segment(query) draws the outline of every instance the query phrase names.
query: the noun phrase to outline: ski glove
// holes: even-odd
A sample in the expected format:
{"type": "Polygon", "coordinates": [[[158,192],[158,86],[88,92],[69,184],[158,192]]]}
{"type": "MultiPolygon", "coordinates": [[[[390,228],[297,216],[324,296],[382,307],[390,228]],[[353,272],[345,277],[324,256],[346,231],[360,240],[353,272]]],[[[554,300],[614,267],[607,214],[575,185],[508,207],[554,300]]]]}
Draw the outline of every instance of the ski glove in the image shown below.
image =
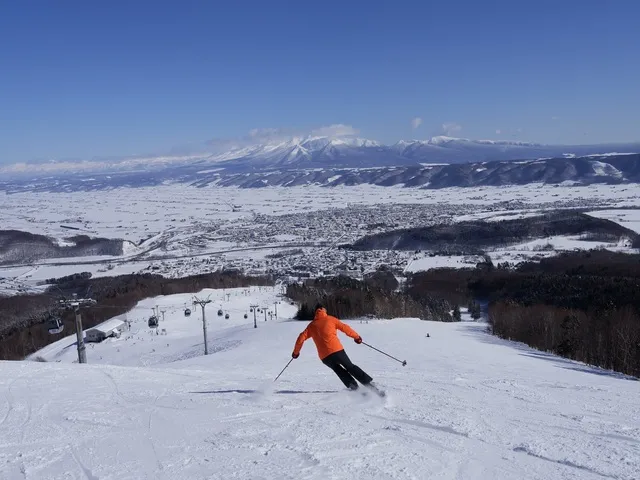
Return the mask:
{"type": "Polygon", "coordinates": [[[294,353],[296,352],[292,353],[292,357],[293,359],[297,359],[299,357],[299,353],[294,353]]]}
{"type": "Polygon", "coordinates": [[[358,337],[354,339],[355,343],[357,344],[361,344],[363,340],[362,339],[359,335],[358,337]]]}

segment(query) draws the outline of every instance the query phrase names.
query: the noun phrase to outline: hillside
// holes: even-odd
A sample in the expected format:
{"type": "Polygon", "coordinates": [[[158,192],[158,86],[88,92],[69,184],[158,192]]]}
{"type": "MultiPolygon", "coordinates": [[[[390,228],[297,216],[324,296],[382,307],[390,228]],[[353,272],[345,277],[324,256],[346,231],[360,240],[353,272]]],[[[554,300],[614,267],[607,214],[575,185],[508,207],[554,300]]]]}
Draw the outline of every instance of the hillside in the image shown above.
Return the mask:
{"type": "MultiPolygon", "coordinates": [[[[355,154],[351,150],[331,157],[332,161],[316,161],[312,159],[291,163],[284,161],[264,162],[253,159],[222,162],[209,158],[179,164],[153,165],[153,169],[87,172],[74,170],[54,172],[46,176],[35,174],[8,175],[0,181],[0,190],[10,193],[27,192],[65,192],[109,190],[124,187],[149,187],[173,183],[186,184],[201,188],[209,186],[237,187],[249,189],[279,186],[288,187],[318,185],[329,187],[363,185],[415,187],[430,189],[537,184],[576,185],[640,183],[640,154],[615,153],[602,155],[541,157],[539,153],[528,156],[507,156],[508,150],[500,154],[498,158],[471,155],[464,157],[464,162],[451,163],[433,158],[409,158],[398,156],[397,151],[381,152],[379,147],[367,147],[355,154]]],[[[640,150],[640,146],[636,146],[634,151],[640,150]]]]}
{"type": "Polygon", "coordinates": [[[450,224],[442,224],[425,227],[394,230],[364,237],[346,248],[357,250],[381,250],[385,249],[408,250],[445,250],[454,251],[459,250],[471,253],[477,253],[483,248],[507,245],[534,239],[543,238],[559,235],[575,236],[584,235],[594,239],[606,239],[615,243],[622,237],[628,238],[634,246],[638,247],[639,238],[637,233],[609,220],[597,218],[575,211],[555,211],[548,214],[523,218],[491,222],[481,221],[466,221],[450,224]]]}
{"type": "MultiPolygon", "coordinates": [[[[307,322],[263,321],[256,328],[239,318],[221,325],[213,314],[209,321],[211,356],[201,356],[202,332],[198,315],[187,322],[178,309],[165,320],[167,336],[149,336],[142,323],[132,325],[131,339],[109,340],[88,350],[89,365],[71,364],[73,351],[61,354],[60,363],[0,362],[0,477],[15,480],[25,478],[156,478],[177,480],[198,478],[379,479],[442,478],[544,479],[633,479],[640,468],[640,406],[636,403],[639,383],[490,337],[479,323],[442,324],[408,319],[349,322],[368,342],[408,361],[406,367],[343,337],[350,358],[368,372],[389,392],[386,400],[345,391],[333,373],[319,362],[310,341],[275,385],[272,380],[288,361],[294,340],[307,322]],[[146,358],[152,367],[137,367],[146,358]]],[[[183,299],[168,297],[159,304],[178,305],[183,299]]]]}
{"type": "Polygon", "coordinates": [[[70,236],[61,243],[57,243],[45,236],[16,230],[0,230],[0,265],[18,263],[28,263],[47,258],[62,258],[92,256],[117,256],[123,254],[123,241],[117,239],[91,238],[85,235],[78,235],[70,236]]]}

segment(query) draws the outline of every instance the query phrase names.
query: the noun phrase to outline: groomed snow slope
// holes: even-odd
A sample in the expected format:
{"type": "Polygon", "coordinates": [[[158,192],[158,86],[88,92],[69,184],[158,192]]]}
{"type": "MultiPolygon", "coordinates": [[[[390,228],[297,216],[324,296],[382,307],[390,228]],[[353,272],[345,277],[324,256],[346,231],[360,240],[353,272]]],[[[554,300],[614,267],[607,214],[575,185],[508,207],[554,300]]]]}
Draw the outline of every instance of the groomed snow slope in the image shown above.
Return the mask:
{"type": "MultiPolygon", "coordinates": [[[[408,361],[406,368],[343,336],[349,356],[388,390],[387,399],[345,391],[335,375],[320,363],[310,340],[275,385],[271,381],[288,361],[296,336],[306,323],[286,320],[218,327],[213,317],[208,327],[213,354],[153,367],[128,367],[108,365],[24,362],[0,362],[0,478],[5,479],[287,479],[637,479],[640,469],[640,383],[493,338],[485,333],[482,323],[445,324],[402,319],[349,323],[370,343],[408,361]]],[[[191,346],[202,347],[202,342],[194,337],[191,346]]],[[[87,350],[89,362],[98,354],[87,350]]]]}

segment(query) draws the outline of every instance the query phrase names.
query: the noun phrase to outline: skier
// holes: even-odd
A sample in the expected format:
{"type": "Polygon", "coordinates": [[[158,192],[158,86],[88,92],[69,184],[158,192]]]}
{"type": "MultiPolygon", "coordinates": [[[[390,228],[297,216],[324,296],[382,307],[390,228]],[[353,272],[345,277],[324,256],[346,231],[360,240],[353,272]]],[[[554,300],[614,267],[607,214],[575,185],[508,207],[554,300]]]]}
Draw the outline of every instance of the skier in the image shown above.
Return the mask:
{"type": "Polygon", "coordinates": [[[310,336],[315,343],[319,357],[323,363],[334,371],[347,388],[354,390],[358,389],[358,381],[364,385],[373,389],[382,394],[372,382],[372,378],[360,368],[352,363],[345,351],[337,335],[337,330],[341,330],[345,334],[354,339],[355,343],[362,344],[362,339],[358,333],[335,317],[328,315],[326,309],[319,303],[315,308],[315,314],[313,320],[298,337],[291,357],[297,359],[304,343],[310,336]]]}

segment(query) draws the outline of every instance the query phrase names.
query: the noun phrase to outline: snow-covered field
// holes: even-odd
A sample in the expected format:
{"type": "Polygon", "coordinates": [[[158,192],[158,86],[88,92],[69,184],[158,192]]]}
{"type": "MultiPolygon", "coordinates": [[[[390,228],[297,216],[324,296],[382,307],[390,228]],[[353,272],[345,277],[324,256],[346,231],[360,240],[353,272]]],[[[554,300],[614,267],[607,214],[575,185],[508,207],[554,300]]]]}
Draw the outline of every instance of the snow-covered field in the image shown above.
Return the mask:
{"type": "Polygon", "coordinates": [[[617,209],[615,210],[603,210],[592,212],[588,212],[589,215],[610,220],[638,233],[640,233],[640,209],[617,209]]]}
{"type": "MultiPolygon", "coordinates": [[[[627,239],[622,239],[618,242],[613,243],[601,241],[592,241],[583,239],[579,236],[550,236],[543,239],[538,239],[506,247],[488,249],[487,254],[494,264],[505,262],[516,263],[537,260],[557,255],[562,252],[568,252],[580,250],[606,249],[612,251],[627,253],[638,253],[637,249],[631,248],[631,242],[627,239]]],[[[427,253],[412,256],[403,272],[412,273],[439,268],[472,268],[485,259],[481,256],[468,255],[464,256],[457,255],[445,256],[431,256],[427,253]]]]}
{"type": "MultiPolygon", "coordinates": [[[[155,188],[121,188],[102,192],[0,194],[0,220],[3,229],[16,229],[49,236],[61,245],[68,244],[71,236],[81,234],[126,240],[121,257],[97,257],[42,259],[25,266],[7,265],[0,267],[0,295],[42,291],[44,280],[81,272],[89,272],[95,277],[152,271],[167,276],[180,277],[225,267],[236,268],[251,274],[261,274],[268,270],[282,272],[300,265],[311,266],[311,272],[334,271],[345,256],[334,247],[338,244],[351,242],[365,235],[387,230],[474,219],[501,220],[531,216],[543,209],[576,207],[589,208],[640,207],[640,193],[630,185],[593,185],[586,187],[566,187],[533,184],[515,187],[454,188],[435,190],[364,185],[327,188],[311,185],[306,187],[250,189],[209,187],[197,188],[186,185],[166,185],[155,188]],[[302,250],[302,257],[270,259],[271,254],[294,249],[302,250]]],[[[427,259],[414,258],[411,252],[384,252],[372,254],[351,252],[367,272],[382,264],[391,264],[412,271],[433,266],[457,266],[466,262],[443,265],[444,257],[427,259]]],[[[602,215],[631,228],[640,228],[637,209],[593,211],[593,215],[602,215]]],[[[495,252],[495,261],[515,261],[552,254],[528,252],[532,246],[495,252]]],[[[573,239],[558,239],[558,243],[572,248],[590,248],[590,244],[573,239]]]]}
{"type": "MultiPolygon", "coordinates": [[[[307,322],[288,321],[293,307],[281,308],[279,321],[258,322],[258,329],[234,313],[242,313],[250,301],[269,303],[277,300],[276,290],[252,290],[248,296],[242,289],[232,291],[226,308],[233,314],[227,323],[218,319],[215,302],[207,309],[211,355],[203,357],[201,322],[197,311],[187,320],[179,310],[185,296],[157,298],[139,306],[141,315],[153,305],[176,309],[161,325],[168,334],[153,337],[142,327],[137,334],[145,340],[121,339],[103,343],[87,351],[88,365],[71,364],[72,354],[63,353],[56,362],[0,362],[0,478],[10,480],[35,479],[366,479],[637,479],[640,468],[640,382],[492,338],[481,323],[444,324],[405,319],[350,322],[365,341],[407,361],[405,367],[343,336],[344,344],[351,358],[389,392],[386,399],[346,391],[332,372],[320,363],[310,340],[275,385],[273,379],[289,360],[294,341],[307,322]],[[152,343],[158,355],[142,368],[152,343]]],[[[135,309],[127,317],[139,318],[135,309]]]]}
{"type": "Polygon", "coordinates": [[[474,205],[488,205],[506,202],[520,202],[534,206],[545,202],[582,201],[589,205],[599,201],[611,206],[638,204],[640,194],[634,185],[594,185],[582,187],[559,187],[552,185],[532,184],[520,186],[468,188],[429,189],[377,187],[369,185],[333,187],[329,188],[310,185],[304,187],[248,189],[211,187],[199,188],[177,184],[151,188],[121,188],[99,192],[51,193],[36,192],[11,194],[0,192],[0,224],[19,230],[56,237],[67,237],[75,234],[90,233],[97,236],[138,240],[183,224],[208,223],[250,218],[255,214],[279,215],[332,209],[358,205],[399,204],[429,204],[448,203],[474,205]],[[61,225],[81,228],[78,232],[65,229],[61,225]],[[233,205],[240,206],[235,212],[233,205]]]}
{"type": "Polygon", "coordinates": [[[507,247],[494,249],[488,253],[493,263],[509,262],[514,263],[558,255],[561,252],[568,252],[582,250],[607,249],[607,250],[625,253],[638,253],[638,250],[631,248],[631,242],[626,238],[614,243],[584,240],[578,236],[551,236],[544,239],[539,239],[507,247]]]}
{"type": "Polygon", "coordinates": [[[418,257],[408,262],[407,266],[404,271],[406,273],[413,273],[421,271],[425,271],[438,268],[474,268],[478,263],[483,261],[483,257],[474,256],[468,255],[470,256],[434,256],[424,255],[426,256],[418,257]]]}

